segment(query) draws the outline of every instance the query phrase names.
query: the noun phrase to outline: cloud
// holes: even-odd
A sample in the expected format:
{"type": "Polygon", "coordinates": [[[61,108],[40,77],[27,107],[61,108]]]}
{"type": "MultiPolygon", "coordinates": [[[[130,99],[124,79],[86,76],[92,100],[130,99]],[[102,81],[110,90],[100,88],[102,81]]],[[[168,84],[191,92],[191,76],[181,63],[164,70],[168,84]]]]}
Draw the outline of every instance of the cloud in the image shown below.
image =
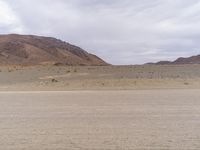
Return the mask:
{"type": "Polygon", "coordinates": [[[1,33],[12,32],[20,32],[22,27],[21,23],[20,25],[20,20],[18,18],[7,3],[1,0],[0,1],[0,19],[1,17],[0,22],[0,31],[1,33]]]}
{"type": "Polygon", "coordinates": [[[53,36],[70,42],[80,46],[92,53],[96,54],[108,61],[109,63],[120,64],[128,64],[143,63],[151,61],[157,61],[163,59],[167,59],[172,60],[180,56],[186,56],[195,55],[200,53],[199,38],[200,40],[200,4],[199,0],[139,0],[83,0],[27,0],[0,0],[0,17],[3,18],[0,22],[0,31],[3,33],[9,33],[13,32],[27,34],[35,34],[49,36],[53,36]]]}

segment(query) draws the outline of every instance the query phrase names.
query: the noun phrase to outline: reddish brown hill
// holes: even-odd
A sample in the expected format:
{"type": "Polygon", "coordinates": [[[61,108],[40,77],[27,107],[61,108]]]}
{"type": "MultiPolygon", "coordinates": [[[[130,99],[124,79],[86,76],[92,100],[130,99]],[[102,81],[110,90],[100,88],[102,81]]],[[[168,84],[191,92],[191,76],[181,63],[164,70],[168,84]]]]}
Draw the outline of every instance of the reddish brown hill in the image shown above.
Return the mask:
{"type": "Polygon", "coordinates": [[[200,55],[196,55],[198,56],[187,57],[189,58],[182,58],[184,57],[179,58],[173,62],[171,63],[176,64],[200,64],[200,55]]]}
{"type": "Polygon", "coordinates": [[[149,63],[149,64],[164,65],[169,65],[184,64],[200,64],[200,55],[196,55],[198,56],[194,56],[185,58],[181,57],[179,58],[174,61],[162,61],[155,63],[149,63]]]}
{"type": "Polygon", "coordinates": [[[0,35],[0,64],[7,65],[25,64],[29,65],[46,64],[56,64],[77,65],[106,65],[108,64],[98,57],[94,55],[89,53],[82,49],[78,47],[57,39],[49,37],[36,36],[30,35],[22,35],[12,34],[10,35],[0,35]]]}

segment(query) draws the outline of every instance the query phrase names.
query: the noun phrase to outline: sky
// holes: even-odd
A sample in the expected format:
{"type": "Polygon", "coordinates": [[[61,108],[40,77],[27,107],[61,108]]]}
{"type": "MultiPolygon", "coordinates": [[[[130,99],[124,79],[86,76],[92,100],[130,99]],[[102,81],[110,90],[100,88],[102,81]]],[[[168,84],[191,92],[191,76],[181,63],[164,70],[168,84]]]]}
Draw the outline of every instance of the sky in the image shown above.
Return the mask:
{"type": "Polygon", "coordinates": [[[156,62],[162,60],[174,60],[179,57],[185,57],[200,54],[200,0],[0,0],[0,34],[8,34],[12,33],[23,34],[30,34],[54,37],[63,40],[81,47],[89,52],[97,55],[109,63],[119,65],[142,64],[148,62],[156,62]]]}

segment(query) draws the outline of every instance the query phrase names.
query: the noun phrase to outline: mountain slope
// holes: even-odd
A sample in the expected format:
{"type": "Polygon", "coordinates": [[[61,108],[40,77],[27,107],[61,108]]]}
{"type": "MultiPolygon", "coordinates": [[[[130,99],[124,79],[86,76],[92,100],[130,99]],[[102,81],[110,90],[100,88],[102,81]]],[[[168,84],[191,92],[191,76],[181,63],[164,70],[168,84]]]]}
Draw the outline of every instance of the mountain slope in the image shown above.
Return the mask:
{"type": "Polygon", "coordinates": [[[155,63],[149,63],[149,64],[164,65],[171,65],[175,64],[173,65],[182,64],[200,64],[200,55],[196,55],[198,56],[193,56],[185,58],[181,57],[177,59],[174,61],[162,61],[155,63]]]}
{"type": "Polygon", "coordinates": [[[8,35],[0,35],[0,64],[12,65],[15,64],[25,64],[29,65],[46,64],[56,64],[77,65],[106,65],[108,64],[98,57],[94,55],[89,53],[82,49],[78,47],[57,39],[49,37],[36,36],[32,35],[23,35],[12,34],[8,35]]]}
{"type": "Polygon", "coordinates": [[[171,63],[176,64],[200,64],[200,55],[196,55],[198,56],[193,56],[186,58],[182,58],[184,57],[179,58],[173,62],[171,63]]]}

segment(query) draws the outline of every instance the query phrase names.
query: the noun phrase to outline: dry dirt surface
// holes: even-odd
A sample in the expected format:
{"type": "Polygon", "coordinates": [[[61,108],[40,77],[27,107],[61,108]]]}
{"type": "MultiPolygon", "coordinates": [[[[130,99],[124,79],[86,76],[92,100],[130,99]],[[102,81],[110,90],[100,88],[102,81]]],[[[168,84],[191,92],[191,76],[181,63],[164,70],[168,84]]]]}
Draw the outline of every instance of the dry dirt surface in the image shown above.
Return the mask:
{"type": "Polygon", "coordinates": [[[114,66],[54,66],[51,65],[47,66],[6,66],[0,66],[0,91],[26,90],[30,91],[35,90],[52,91],[59,90],[57,91],[76,90],[122,90],[145,89],[200,89],[200,65],[156,65],[114,66]]]}
{"type": "Polygon", "coordinates": [[[145,90],[123,91],[82,91],[60,92],[0,92],[0,149],[3,150],[90,150],[200,150],[200,103],[199,99],[200,95],[200,90],[185,90],[145,90]]]}

